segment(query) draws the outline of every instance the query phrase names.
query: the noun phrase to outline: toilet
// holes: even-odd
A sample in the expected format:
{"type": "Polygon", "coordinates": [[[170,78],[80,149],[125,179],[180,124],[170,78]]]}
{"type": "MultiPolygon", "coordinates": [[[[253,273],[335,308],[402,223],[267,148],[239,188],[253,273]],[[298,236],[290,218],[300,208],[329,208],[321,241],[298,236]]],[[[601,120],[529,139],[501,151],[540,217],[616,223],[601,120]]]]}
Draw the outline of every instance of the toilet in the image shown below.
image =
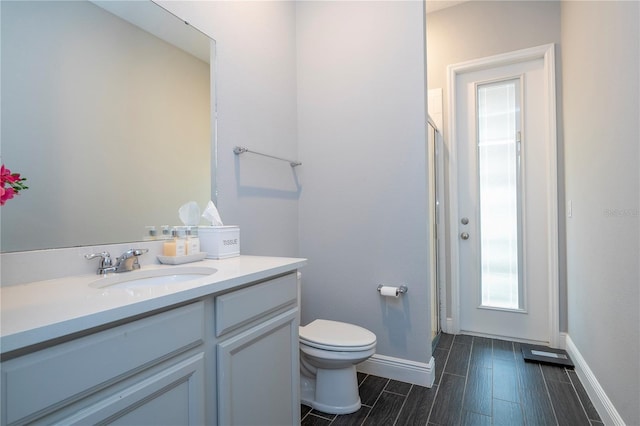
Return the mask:
{"type": "MultiPolygon", "coordinates": [[[[320,319],[316,319],[307,325],[299,327],[300,367],[300,379],[301,403],[323,412],[333,414],[348,414],[358,411],[361,406],[356,373],[356,364],[364,361],[375,353],[376,343],[376,335],[367,329],[349,323],[320,319]]],[[[298,300],[300,300],[301,284],[301,273],[297,273],[298,286],[298,300]]]]}

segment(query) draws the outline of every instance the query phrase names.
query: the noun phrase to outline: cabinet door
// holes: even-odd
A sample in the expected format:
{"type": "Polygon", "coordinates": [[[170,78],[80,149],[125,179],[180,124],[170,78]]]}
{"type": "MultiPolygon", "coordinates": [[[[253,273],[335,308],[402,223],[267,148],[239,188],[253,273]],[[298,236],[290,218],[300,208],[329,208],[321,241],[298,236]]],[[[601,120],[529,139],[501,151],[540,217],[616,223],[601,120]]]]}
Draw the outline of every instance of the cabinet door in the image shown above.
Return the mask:
{"type": "Polygon", "coordinates": [[[204,341],[204,303],[198,302],[63,343],[4,362],[0,366],[3,384],[1,418],[1,424],[19,424],[29,423],[78,402],[88,396],[99,392],[146,369],[198,346],[204,341]]]}
{"type": "Polygon", "coordinates": [[[198,353],[166,369],[114,394],[110,395],[101,401],[83,409],[71,416],[55,423],[61,425],[86,424],[143,425],[165,425],[169,426],[182,425],[199,425],[204,424],[205,401],[204,396],[204,353],[198,353]]]}
{"type": "Polygon", "coordinates": [[[299,424],[300,418],[299,391],[299,367],[297,307],[277,316],[261,324],[222,342],[217,345],[218,379],[218,419],[220,425],[276,425],[299,424]]]}

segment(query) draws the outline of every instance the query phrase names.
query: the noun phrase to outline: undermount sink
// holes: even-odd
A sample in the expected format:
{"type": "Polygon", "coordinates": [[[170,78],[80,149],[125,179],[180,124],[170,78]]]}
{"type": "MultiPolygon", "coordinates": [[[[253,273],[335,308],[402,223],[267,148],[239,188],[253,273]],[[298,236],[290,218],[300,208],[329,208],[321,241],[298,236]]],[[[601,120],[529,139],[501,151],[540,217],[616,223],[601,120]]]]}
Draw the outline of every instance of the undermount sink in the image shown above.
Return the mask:
{"type": "Polygon", "coordinates": [[[207,267],[169,267],[171,268],[153,269],[142,269],[137,271],[114,274],[99,278],[89,284],[90,287],[97,288],[143,288],[171,284],[189,281],[201,278],[216,273],[218,269],[207,267]]]}

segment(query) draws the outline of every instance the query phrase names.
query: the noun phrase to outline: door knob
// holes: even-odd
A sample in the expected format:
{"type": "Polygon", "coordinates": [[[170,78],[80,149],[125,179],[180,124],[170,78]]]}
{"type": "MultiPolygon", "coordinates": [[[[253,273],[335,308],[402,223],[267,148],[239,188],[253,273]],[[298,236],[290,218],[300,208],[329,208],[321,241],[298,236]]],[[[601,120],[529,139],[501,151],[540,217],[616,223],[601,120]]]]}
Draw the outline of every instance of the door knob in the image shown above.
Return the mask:
{"type": "Polygon", "coordinates": [[[470,236],[468,232],[463,232],[460,234],[460,238],[463,240],[468,240],[470,236]]]}
{"type": "Polygon", "coordinates": [[[467,225],[469,223],[469,219],[467,217],[463,217],[461,220],[461,222],[463,225],[467,225]]]}

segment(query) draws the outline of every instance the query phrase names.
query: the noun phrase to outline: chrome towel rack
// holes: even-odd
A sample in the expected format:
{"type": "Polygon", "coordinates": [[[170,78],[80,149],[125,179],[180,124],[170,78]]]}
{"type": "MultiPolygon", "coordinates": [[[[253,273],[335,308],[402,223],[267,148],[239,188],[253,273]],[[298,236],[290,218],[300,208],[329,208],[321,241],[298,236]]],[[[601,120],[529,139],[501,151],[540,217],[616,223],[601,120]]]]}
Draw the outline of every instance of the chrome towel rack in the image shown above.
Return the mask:
{"type": "Polygon", "coordinates": [[[302,162],[287,159],[267,154],[251,150],[245,147],[235,146],[233,150],[234,154],[239,155],[243,153],[251,153],[279,160],[288,162],[291,167],[296,167],[302,165],[302,162]]]}

